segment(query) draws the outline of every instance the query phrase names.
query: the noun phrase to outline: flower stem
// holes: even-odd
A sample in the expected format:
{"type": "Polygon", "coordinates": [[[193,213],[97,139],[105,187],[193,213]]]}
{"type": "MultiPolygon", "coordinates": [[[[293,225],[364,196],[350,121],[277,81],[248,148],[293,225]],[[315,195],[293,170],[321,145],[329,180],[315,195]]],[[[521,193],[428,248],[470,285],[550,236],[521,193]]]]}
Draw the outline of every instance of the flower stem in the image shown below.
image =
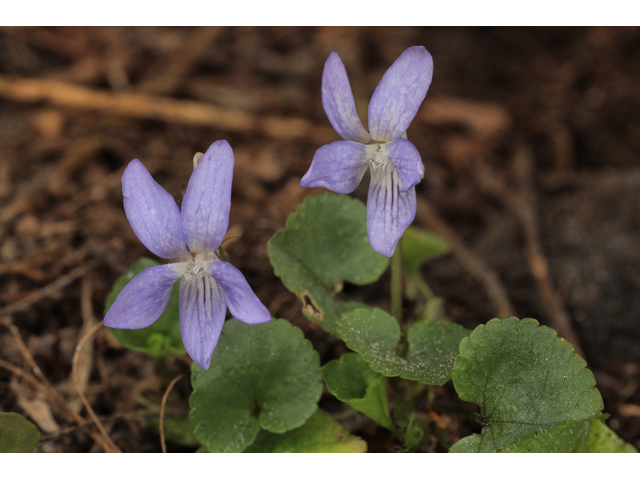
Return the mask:
{"type": "Polygon", "coordinates": [[[391,312],[398,322],[398,323],[402,323],[402,241],[398,241],[395,251],[391,259],[391,312]]]}

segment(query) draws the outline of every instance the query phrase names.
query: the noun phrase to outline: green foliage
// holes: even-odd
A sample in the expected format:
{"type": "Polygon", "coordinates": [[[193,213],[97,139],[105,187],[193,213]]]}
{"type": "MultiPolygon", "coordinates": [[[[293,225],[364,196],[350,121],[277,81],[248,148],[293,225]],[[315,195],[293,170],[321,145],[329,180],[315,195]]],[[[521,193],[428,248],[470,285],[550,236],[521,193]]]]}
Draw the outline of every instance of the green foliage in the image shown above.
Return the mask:
{"type": "Polygon", "coordinates": [[[402,244],[402,257],[403,269],[407,275],[419,274],[421,266],[426,262],[450,252],[450,246],[444,238],[432,232],[418,229],[410,226],[405,232],[401,240],[402,244]]]}
{"type": "MultiPolygon", "coordinates": [[[[157,321],[147,328],[134,330],[109,328],[109,330],[120,344],[131,350],[148,354],[156,358],[178,355],[186,353],[181,336],[179,318],[179,285],[177,281],[173,288],[168,306],[166,310],[157,321]]],[[[142,257],[137,260],[124,275],[119,278],[115,283],[105,302],[105,314],[115,301],[118,295],[134,276],[151,266],[160,264],[152,259],[142,257]]]]}
{"type": "Polygon", "coordinates": [[[279,230],[270,241],[267,250],[276,275],[280,277],[286,287],[298,296],[303,303],[303,312],[310,320],[318,321],[324,329],[336,335],[335,321],[342,314],[364,305],[360,303],[341,301],[337,296],[345,281],[358,285],[363,285],[376,281],[388,266],[388,258],[371,250],[366,231],[366,209],[362,202],[343,195],[325,194],[306,198],[288,218],[285,227],[279,230]]]}
{"type": "Polygon", "coordinates": [[[401,335],[399,326],[396,320],[383,310],[364,308],[343,315],[338,321],[338,330],[349,348],[359,353],[370,365],[372,369],[388,377],[399,376],[406,379],[417,380],[424,384],[443,385],[450,377],[454,359],[457,354],[460,341],[470,333],[460,325],[440,321],[429,321],[416,323],[407,331],[408,352],[406,356],[397,353],[401,335]]]}
{"type": "Polygon", "coordinates": [[[452,376],[455,387],[461,399],[480,405],[483,428],[482,435],[474,435],[461,440],[452,447],[451,452],[494,452],[530,432],[555,425],[568,420],[587,420],[598,414],[603,407],[602,399],[595,385],[593,374],[585,368],[586,362],[574,353],[571,345],[556,335],[555,331],[547,327],[539,326],[536,320],[511,317],[503,320],[494,319],[476,328],[460,345],[460,355],[456,358],[452,376]]]}
{"type": "Polygon", "coordinates": [[[367,443],[359,437],[351,435],[337,422],[328,413],[318,409],[302,427],[290,431],[283,434],[275,434],[262,430],[258,435],[255,442],[247,448],[246,452],[253,453],[363,453],[367,451],[367,443]]]}
{"type": "Polygon", "coordinates": [[[326,364],[322,369],[325,382],[329,391],[340,400],[347,403],[357,410],[363,413],[387,429],[394,430],[389,409],[386,382],[386,378],[371,369],[366,361],[357,354],[353,353],[346,353],[338,360],[334,360],[326,364]]]}
{"type": "Polygon", "coordinates": [[[403,270],[406,276],[404,292],[407,298],[415,300],[419,293],[424,299],[428,300],[423,317],[428,320],[440,319],[444,318],[443,300],[433,296],[433,293],[423,278],[420,271],[421,267],[425,262],[443,255],[450,251],[450,246],[444,238],[432,232],[409,227],[405,232],[402,238],[402,260],[403,270]]]}
{"type": "Polygon", "coordinates": [[[17,413],[9,412],[0,412],[0,453],[30,453],[34,451],[38,445],[41,437],[41,433],[36,426],[21,415],[17,413]]]}
{"type": "Polygon", "coordinates": [[[194,362],[192,366],[192,384],[194,391],[190,400],[190,419],[196,437],[210,452],[240,452],[253,442],[261,428],[274,433],[282,433],[300,427],[315,411],[322,392],[322,381],[318,355],[300,330],[285,320],[272,319],[268,324],[248,325],[233,319],[226,323],[212,359],[210,368],[205,371],[194,362]]]}
{"type": "Polygon", "coordinates": [[[499,450],[510,453],[555,453],[559,452],[574,453],[637,453],[636,448],[620,439],[598,416],[587,420],[569,420],[541,430],[537,430],[521,437],[509,445],[499,450]]]}

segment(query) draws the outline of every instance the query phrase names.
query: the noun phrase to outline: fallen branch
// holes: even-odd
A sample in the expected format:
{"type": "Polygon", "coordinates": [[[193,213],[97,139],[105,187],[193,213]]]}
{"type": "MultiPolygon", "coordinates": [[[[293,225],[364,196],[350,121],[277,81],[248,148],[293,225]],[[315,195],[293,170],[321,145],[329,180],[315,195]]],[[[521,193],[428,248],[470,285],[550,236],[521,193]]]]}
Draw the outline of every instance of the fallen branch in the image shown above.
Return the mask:
{"type": "Polygon", "coordinates": [[[99,91],[85,87],[51,80],[18,78],[0,75],[0,96],[23,102],[46,102],[62,107],[99,111],[104,113],[142,119],[156,119],[168,122],[211,127],[226,131],[257,133],[280,140],[303,138],[319,144],[326,143],[336,139],[335,133],[329,127],[317,126],[305,119],[289,117],[259,116],[236,110],[226,109],[194,101],[180,100],[141,93],[99,91]]]}

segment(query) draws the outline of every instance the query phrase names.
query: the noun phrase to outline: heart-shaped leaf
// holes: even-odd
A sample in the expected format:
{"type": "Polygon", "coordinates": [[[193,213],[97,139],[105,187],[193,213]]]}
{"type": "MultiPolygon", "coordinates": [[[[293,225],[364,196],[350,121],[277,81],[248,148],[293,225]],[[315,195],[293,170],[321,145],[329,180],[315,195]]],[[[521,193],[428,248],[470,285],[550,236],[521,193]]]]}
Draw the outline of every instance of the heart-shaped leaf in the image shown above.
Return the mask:
{"type": "Polygon", "coordinates": [[[34,451],[38,445],[41,437],[41,433],[36,426],[21,415],[17,413],[9,412],[0,412],[0,453],[30,453],[34,451]]]}
{"type": "Polygon", "coordinates": [[[460,355],[456,358],[452,375],[454,385],[461,399],[479,404],[484,425],[482,433],[461,440],[452,447],[451,451],[460,452],[477,451],[494,452],[530,432],[551,426],[567,420],[587,420],[598,414],[603,407],[601,395],[595,387],[595,380],[583,359],[574,353],[571,345],[556,335],[555,331],[547,327],[539,326],[537,320],[511,317],[503,320],[494,319],[476,328],[460,345],[460,355]]]}
{"type": "Polygon", "coordinates": [[[401,336],[400,328],[395,318],[382,310],[366,308],[344,314],[337,322],[339,332],[349,348],[359,353],[370,365],[372,369],[388,377],[399,376],[406,379],[417,380],[424,384],[443,385],[450,377],[454,359],[457,354],[460,341],[469,335],[469,331],[459,325],[438,320],[419,322],[412,326],[407,333],[408,352],[406,357],[398,355],[397,351],[401,336]]]}
{"type": "Polygon", "coordinates": [[[364,306],[360,303],[341,301],[337,296],[346,281],[360,286],[376,281],[388,266],[388,258],[373,251],[368,240],[366,228],[366,209],[362,202],[343,195],[325,194],[306,198],[288,218],[285,227],[279,230],[269,242],[267,250],[276,275],[280,277],[286,287],[300,298],[303,303],[303,312],[310,320],[319,321],[324,329],[336,335],[335,321],[342,313],[364,306]]]}
{"type": "Polygon", "coordinates": [[[562,422],[548,428],[531,432],[519,438],[514,442],[498,451],[512,453],[638,453],[634,446],[623,441],[597,417],[577,421],[573,420],[562,422]]]}
{"type": "MultiPolygon", "coordinates": [[[[131,350],[144,353],[157,358],[185,354],[186,351],[182,341],[179,318],[179,284],[177,281],[173,288],[168,306],[159,319],[147,328],[133,330],[108,328],[111,333],[121,345],[131,350]]],[[[137,260],[124,275],[119,278],[115,283],[105,302],[105,314],[115,301],[118,295],[134,276],[151,266],[160,264],[152,259],[142,257],[137,260]]]]}
{"type": "Polygon", "coordinates": [[[251,453],[363,453],[367,451],[367,443],[359,437],[351,435],[337,422],[328,413],[318,409],[302,427],[290,431],[283,434],[275,434],[262,430],[258,435],[255,442],[245,451],[251,453]]]}
{"type": "Polygon", "coordinates": [[[379,373],[372,370],[367,362],[356,353],[348,353],[341,356],[340,360],[334,360],[326,364],[322,369],[325,382],[329,391],[340,400],[347,403],[357,410],[363,413],[387,429],[394,430],[389,409],[386,382],[386,378],[379,373]]]}
{"type": "Polygon", "coordinates": [[[194,391],[190,399],[190,418],[196,438],[211,452],[240,452],[253,442],[261,428],[278,434],[300,427],[315,411],[322,392],[322,381],[318,355],[309,341],[305,339],[302,331],[285,320],[273,319],[265,324],[247,325],[233,319],[226,323],[212,358],[209,369],[205,371],[194,362],[192,366],[192,384],[194,391]]]}

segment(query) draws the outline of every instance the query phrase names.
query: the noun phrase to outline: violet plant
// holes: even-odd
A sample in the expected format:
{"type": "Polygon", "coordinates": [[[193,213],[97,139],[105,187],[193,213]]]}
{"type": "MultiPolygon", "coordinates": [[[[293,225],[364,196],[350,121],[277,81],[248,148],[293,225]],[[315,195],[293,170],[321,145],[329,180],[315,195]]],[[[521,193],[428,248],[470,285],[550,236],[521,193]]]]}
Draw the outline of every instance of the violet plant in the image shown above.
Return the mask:
{"type": "Polygon", "coordinates": [[[336,52],[331,53],[325,64],[322,81],[322,103],[330,122],[338,134],[345,139],[322,147],[315,154],[310,168],[299,183],[303,187],[325,187],[337,193],[346,194],[353,192],[360,182],[367,169],[372,173],[367,206],[367,233],[373,250],[391,258],[398,242],[406,229],[414,220],[416,212],[416,199],[415,186],[424,177],[424,167],[419,153],[413,144],[406,139],[406,131],[417,112],[428,91],[433,76],[433,59],[425,47],[415,46],[406,50],[386,72],[372,96],[368,111],[369,131],[365,130],[357,114],[355,102],[344,65],[336,52]]]}
{"type": "Polygon", "coordinates": [[[222,261],[217,251],[224,239],[228,226],[234,158],[230,145],[224,140],[213,143],[201,159],[194,158],[195,167],[186,190],[180,210],[169,193],[156,183],[138,159],[132,160],[123,175],[122,181],[125,213],[136,235],[145,246],[158,257],[173,260],[168,264],[149,267],[133,278],[119,294],[105,315],[104,323],[107,327],[125,329],[141,329],[152,325],[167,308],[174,282],[180,280],[179,306],[180,326],[185,347],[192,359],[206,370],[223,328],[227,306],[234,317],[248,324],[264,323],[271,319],[269,312],[252,291],[241,272],[229,263],[222,261]]]}
{"type": "MultiPolygon", "coordinates": [[[[424,176],[420,154],[405,134],[425,97],[433,74],[433,59],[423,46],[408,48],[385,73],[369,104],[368,132],[359,120],[346,71],[337,53],[328,56],[322,80],[322,101],[330,122],[343,140],[319,148],[300,184],[304,187],[324,187],[334,192],[307,197],[268,243],[267,251],[277,277],[300,299],[304,315],[353,351],[320,365],[320,356],[300,330],[285,319],[274,319],[241,274],[219,250],[228,227],[234,157],[226,141],[214,142],[204,156],[198,155],[181,206],[156,182],[138,159],[131,161],[123,176],[124,211],[136,235],[154,255],[173,262],[162,265],[151,259],[140,259],[116,283],[106,302],[105,323],[122,346],[160,358],[188,353],[192,360],[189,422],[165,423],[167,437],[209,452],[366,452],[367,443],[318,406],[324,387],[345,406],[339,416],[355,418],[351,425],[377,424],[395,438],[398,451],[417,451],[427,447],[455,452],[635,451],[604,425],[603,404],[592,373],[569,344],[533,319],[493,319],[471,331],[447,320],[443,309],[431,308],[435,299],[420,272],[421,264],[448,252],[447,242],[435,234],[410,227],[416,213],[415,186],[424,176]],[[358,286],[376,282],[391,264],[391,312],[353,299],[344,293],[345,282],[354,285],[348,293],[359,296],[358,286]],[[478,422],[477,433],[461,438],[432,419],[438,411],[458,413],[478,422]],[[368,169],[371,175],[367,206],[350,196],[368,169]],[[443,401],[434,387],[451,381],[460,400],[478,405],[443,401]],[[234,318],[225,320],[227,307],[234,318]]],[[[0,416],[0,432],[4,422],[25,422],[0,416]]]]}

